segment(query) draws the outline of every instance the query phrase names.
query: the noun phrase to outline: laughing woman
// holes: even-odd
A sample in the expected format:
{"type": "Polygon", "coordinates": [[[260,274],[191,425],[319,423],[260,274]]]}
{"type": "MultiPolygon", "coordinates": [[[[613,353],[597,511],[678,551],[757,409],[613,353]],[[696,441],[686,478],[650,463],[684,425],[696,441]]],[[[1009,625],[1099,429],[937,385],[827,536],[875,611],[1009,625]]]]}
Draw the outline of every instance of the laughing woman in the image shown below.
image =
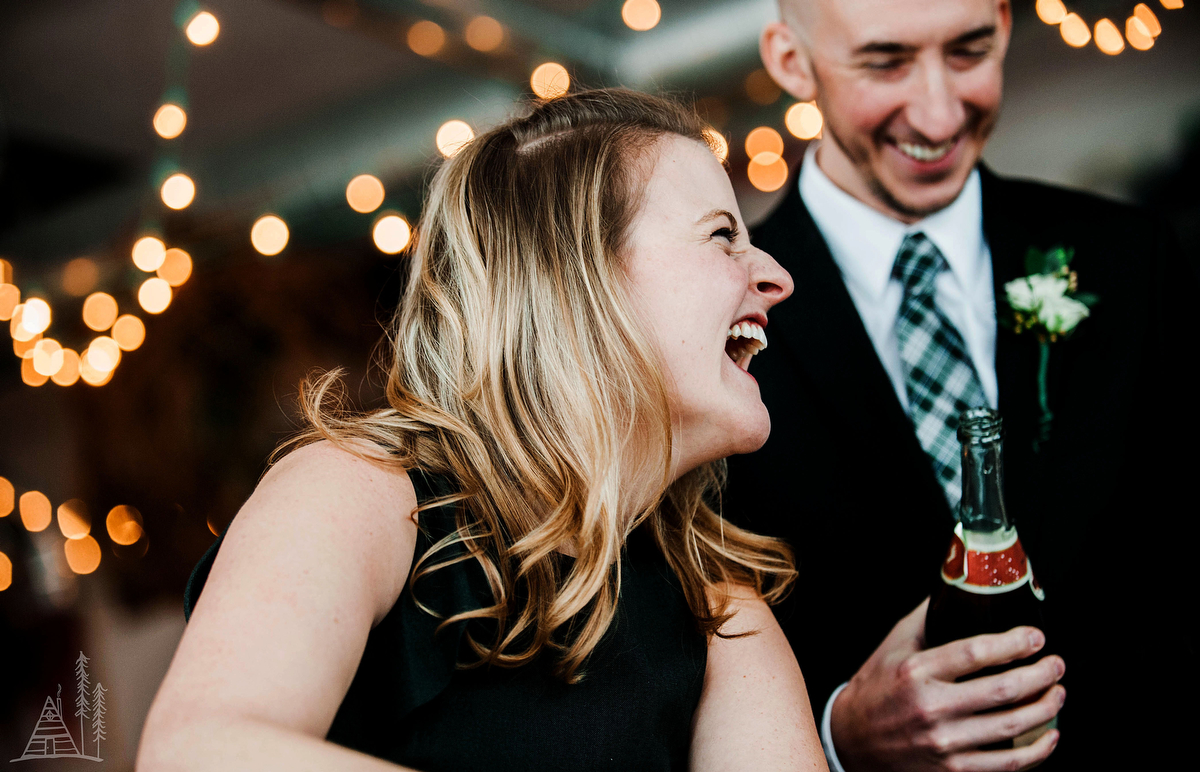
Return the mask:
{"type": "Polygon", "coordinates": [[[750,245],[731,187],[692,113],[669,101],[620,90],[600,90],[553,100],[469,143],[435,175],[391,336],[386,409],[362,415],[339,411],[334,376],[308,385],[303,400],[311,427],[300,446],[276,463],[194,574],[188,590],[189,624],[147,719],[138,758],[139,770],[594,770],[825,769],[800,670],[767,604],[781,598],[796,573],[786,545],[726,524],[715,509],[725,456],[756,450],[768,437],[769,419],[747,365],[764,344],[768,310],[791,293],[790,277],[767,255],[750,245]]]}

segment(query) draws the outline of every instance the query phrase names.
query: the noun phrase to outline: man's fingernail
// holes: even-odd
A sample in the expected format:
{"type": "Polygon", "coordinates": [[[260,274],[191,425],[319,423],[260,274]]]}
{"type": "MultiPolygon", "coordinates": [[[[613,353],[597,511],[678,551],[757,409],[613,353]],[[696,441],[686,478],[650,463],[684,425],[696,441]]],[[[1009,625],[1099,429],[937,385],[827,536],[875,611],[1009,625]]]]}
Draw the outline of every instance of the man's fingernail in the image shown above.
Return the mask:
{"type": "Polygon", "coordinates": [[[1040,630],[1034,629],[1029,632],[1028,637],[1030,645],[1036,650],[1041,648],[1044,644],[1045,640],[1044,635],[1040,630]]]}
{"type": "Polygon", "coordinates": [[[1060,678],[1064,675],[1065,671],[1065,662],[1059,658],[1055,663],[1055,668],[1058,678],[1060,678]]]}

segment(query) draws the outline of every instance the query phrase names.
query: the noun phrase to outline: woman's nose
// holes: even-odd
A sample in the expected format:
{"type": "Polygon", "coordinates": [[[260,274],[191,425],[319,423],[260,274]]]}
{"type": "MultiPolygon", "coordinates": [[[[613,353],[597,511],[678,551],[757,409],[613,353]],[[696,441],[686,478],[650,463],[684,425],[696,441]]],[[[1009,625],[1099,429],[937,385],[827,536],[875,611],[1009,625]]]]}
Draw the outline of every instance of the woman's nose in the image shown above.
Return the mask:
{"type": "Polygon", "coordinates": [[[794,285],[790,274],[767,253],[755,247],[750,272],[750,281],[755,292],[770,301],[772,305],[776,304],[784,300],[792,294],[794,285]]]}

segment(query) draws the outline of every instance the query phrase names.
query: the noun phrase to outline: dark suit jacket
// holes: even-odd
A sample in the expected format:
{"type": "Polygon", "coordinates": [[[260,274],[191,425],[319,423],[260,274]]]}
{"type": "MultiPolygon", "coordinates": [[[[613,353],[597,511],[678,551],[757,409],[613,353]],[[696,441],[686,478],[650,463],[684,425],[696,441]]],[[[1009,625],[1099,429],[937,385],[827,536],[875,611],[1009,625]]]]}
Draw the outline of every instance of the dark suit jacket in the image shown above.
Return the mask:
{"type": "MultiPolygon", "coordinates": [[[[996,356],[1000,411],[1005,421],[1006,499],[1039,580],[1046,589],[1048,648],[1066,659],[1067,701],[1059,721],[1064,733],[1050,768],[1087,768],[1082,756],[1100,750],[1104,769],[1126,751],[1143,760],[1180,738],[1167,728],[1183,714],[1195,715],[1194,642],[1174,620],[1194,616],[1195,601],[1182,599],[1200,504],[1190,492],[1200,444],[1191,364],[1200,350],[1196,319],[1196,276],[1159,220],[1138,209],[1046,185],[1002,179],[982,168],[984,231],[992,253],[997,308],[1003,308],[1003,283],[1024,275],[1027,248],[1074,247],[1080,289],[1100,295],[1100,302],[1069,339],[1053,343],[1049,366],[1049,401],[1054,414],[1051,439],[1035,454],[1032,444],[1038,423],[1036,339],[999,329],[996,356]]],[[[776,611],[804,673],[818,720],[830,692],[854,673],[896,623],[932,590],[952,525],[952,514],[855,308],[827,246],[804,206],[793,178],[789,194],[752,239],[792,273],[796,293],[769,314],[769,349],[751,363],[772,419],[772,435],[760,452],[731,459],[725,510],[730,518],[758,531],[787,538],[796,550],[800,573],[795,591],[776,611]]]]}

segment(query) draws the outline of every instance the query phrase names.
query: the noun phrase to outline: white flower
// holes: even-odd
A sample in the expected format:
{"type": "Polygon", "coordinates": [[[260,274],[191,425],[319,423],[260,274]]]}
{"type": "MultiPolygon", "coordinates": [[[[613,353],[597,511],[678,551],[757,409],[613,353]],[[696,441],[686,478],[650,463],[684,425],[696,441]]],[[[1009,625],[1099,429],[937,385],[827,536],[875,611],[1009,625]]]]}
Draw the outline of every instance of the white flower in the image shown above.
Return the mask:
{"type": "Polygon", "coordinates": [[[1080,302],[1068,297],[1060,296],[1056,298],[1046,298],[1043,302],[1039,313],[1039,317],[1048,332],[1055,335],[1068,333],[1081,321],[1088,316],[1090,312],[1087,306],[1080,302]]]}
{"type": "MultiPolygon", "coordinates": [[[[1008,282],[1005,286],[1007,300],[1014,310],[1030,313],[1039,313],[1049,303],[1054,303],[1060,300],[1068,300],[1065,295],[1069,288],[1068,280],[1059,276],[1042,274],[1036,274],[1008,282]]],[[[1082,305],[1073,300],[1069,302],[1082,305]]],[[[1076,319],[1072,326],[1080,320],[1076,319]]]]}

